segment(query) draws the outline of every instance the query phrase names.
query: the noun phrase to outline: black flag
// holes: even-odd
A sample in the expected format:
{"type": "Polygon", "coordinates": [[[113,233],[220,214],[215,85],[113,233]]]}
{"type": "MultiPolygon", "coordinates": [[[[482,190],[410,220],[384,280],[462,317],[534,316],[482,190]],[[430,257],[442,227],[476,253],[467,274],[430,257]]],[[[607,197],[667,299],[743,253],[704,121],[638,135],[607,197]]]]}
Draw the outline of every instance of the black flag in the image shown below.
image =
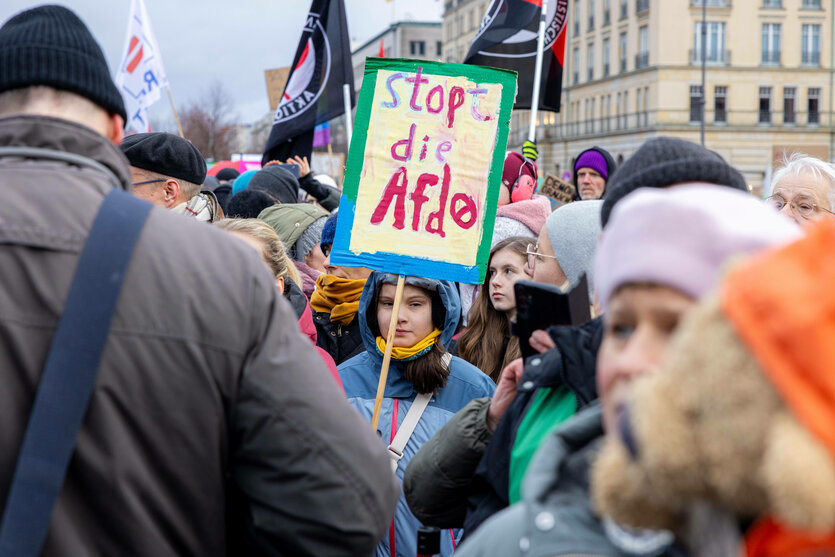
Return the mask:
{"type": "MultiPolygon", "coordinates": [[[[467,55],[465,63],[513,70],[518,73],[517,94],[514,108],[531,109],[536,61],[537,42],[542,0],[492,0],[490,5],[467,55]]],[[[539,110],[559,111],[566,36],[567,6],[569,0],[549,0],[547,8],[539,102],[539,110]]]]}
{"type": "Polygon", "coordinates": [[[295,56],[291,71],[278,107],[262,160],[262,165],[271,160],[283,161],[292,156],[297,155],[310,157],[312,149],[313,129],[318,124],[326,122],[344,113],[343,84],[350,85],[351,106],[355,106],[354,84],[346,16],[343,0],[313,0],[295,56]]]}

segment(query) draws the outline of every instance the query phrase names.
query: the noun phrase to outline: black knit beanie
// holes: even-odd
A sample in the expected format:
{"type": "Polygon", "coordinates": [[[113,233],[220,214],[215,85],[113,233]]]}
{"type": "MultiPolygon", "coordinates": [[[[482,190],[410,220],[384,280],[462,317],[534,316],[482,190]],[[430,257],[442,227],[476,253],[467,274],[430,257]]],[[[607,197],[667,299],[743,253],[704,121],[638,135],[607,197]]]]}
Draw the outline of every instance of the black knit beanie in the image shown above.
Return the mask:
{"type": "Polygon", "coordinates": [[[299,183],[295,176],[289,170],[275,165],[270,165],[260,170],[254,175],[250,181],[247,189],[251,190],[264,192],[271,196],[274,200],[283,203],[298,203],[299,187],[299,183]]]}
{"type": "Polygon", "coordinates": [[[726,186],[747,192],[747,187],[743,176],[718,154],[690,141],[668,137],[658,137],[647,141],[628,159],[619,166],[608,182],[601,214],[602,225],[605,227],[614,206],[618,201],[636,189],[644,187],[661,188],[685,182],[703,182],[726,186]]]}
{"type": "Polygon", "coordinates": [[[225,212],[228,217],[243,218],[257,218],[260,212],[276,203],[267,193],[246,189],[232,196],[227,203],[227,209],[225,212]]]}
{"type": "Polygon", "coordinates": [[[9,19],[0,29],[0,92],[40,85],[75,93],[93,102],[110,113],[121,115],[126,121],[126,112],[123,100],[110,75],[106,60],[100,47],[86,26],[75,13],[64,7],[55,5],[45,5],[22,12],[9,19]]]}

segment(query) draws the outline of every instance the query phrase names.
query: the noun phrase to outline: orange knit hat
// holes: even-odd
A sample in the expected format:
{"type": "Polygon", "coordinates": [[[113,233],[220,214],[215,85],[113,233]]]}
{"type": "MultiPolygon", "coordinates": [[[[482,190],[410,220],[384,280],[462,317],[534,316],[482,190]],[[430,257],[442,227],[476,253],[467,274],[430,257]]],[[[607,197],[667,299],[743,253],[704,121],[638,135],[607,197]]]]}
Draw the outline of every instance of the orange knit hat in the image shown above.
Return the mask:
{"type": "Polygon", "coordinates": [[[804,427],[823,443],[835,459],[835,287],[835,220],[827,219],[809,230],[807,237],[777,251],[759,256],[729,274],[721,291],[723,311],[789,407],[804,427]]]}

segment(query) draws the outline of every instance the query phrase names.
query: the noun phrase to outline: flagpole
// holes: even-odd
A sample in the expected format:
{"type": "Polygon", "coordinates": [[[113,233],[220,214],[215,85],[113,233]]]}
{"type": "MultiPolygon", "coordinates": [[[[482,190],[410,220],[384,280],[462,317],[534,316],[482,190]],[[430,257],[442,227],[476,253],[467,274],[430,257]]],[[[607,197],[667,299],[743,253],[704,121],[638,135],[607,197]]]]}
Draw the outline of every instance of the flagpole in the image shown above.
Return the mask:
{"type": "Polygon", "coordinates": [[[542,0],[537,44],[536,63],[530,115],[530,123],[528,139],[534,143],[536,140],[536,123],[539,99],[541,78],[543,50],[544,44],[544,36],[546,24],[547,4],[547,0],[542,0]]]}
{"type": "Polygon", "coordinates": [[[346,129],[348,150],[350,147],[352,132],[351,96],[351,85],[347,84],[343,84],[343,94],[346,124],[346,129]]]}
{"type": "Polygon", "coordinates": [[[175,119],[178,131],[179,136],[184,139],[184,136],[179,117],[174,103],[173,98],[171,91],[170,85],[166,87],[171,106],[175,119]]]}

